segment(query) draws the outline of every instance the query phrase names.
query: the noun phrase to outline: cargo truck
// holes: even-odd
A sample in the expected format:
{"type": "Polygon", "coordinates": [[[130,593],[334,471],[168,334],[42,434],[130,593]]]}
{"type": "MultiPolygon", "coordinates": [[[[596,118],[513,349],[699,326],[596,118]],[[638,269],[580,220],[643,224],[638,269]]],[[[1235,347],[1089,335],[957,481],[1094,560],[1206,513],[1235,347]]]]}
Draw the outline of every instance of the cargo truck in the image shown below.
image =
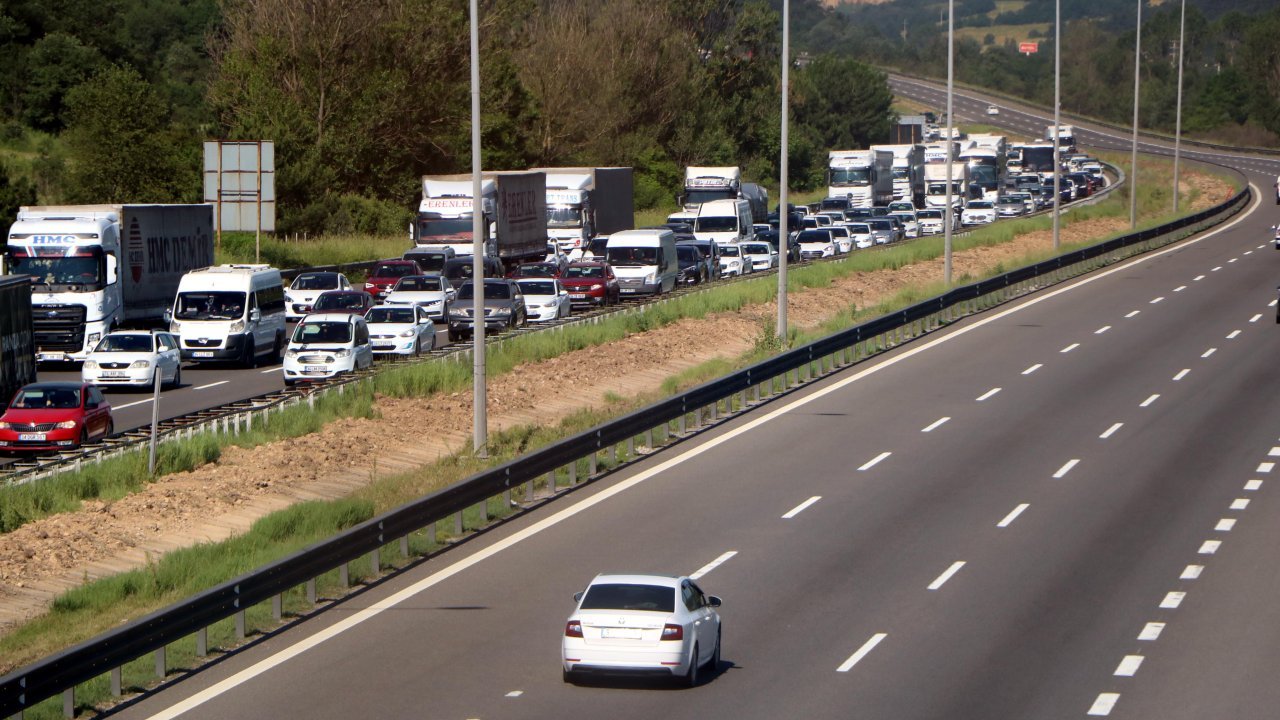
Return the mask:
{"type": "Polygon", "coordinates": [[[187,272],[214,264],[213,206],[209,204],[186,205],[105,205],[22,207],[9,231],[6,274],[31,276],[33,316],[37,362],[83,361],[103,335],[117,328],[159,326],[172,303],[181,277],[187,272]]]}
{"type": "MultiPolygon", "coordinates": [[[[544,259],[547,253],[547,224],[545,175],[541,172],[515,171],[484,172],[481,181],[480,211],[483,216],[481,245],[483,254],[501,259],[505,264],[516,264],[544,259]]],[[[450,247],[459,255],[473,255],[473,220],[476,203],[473,197],[473,180],[470,174],[423,176],[423,194],[417,217],[411,227],[411,237],[416,247],[450,247]]]]}
{"type": "Polygon", "coordinates": [[[924,193],[924,146],[920,144],[898,144],[894,145],[873,145],[870,150],[892,152],[893,200],[910,200],[918,207],[923,203],[924,193]]]}
{"type": "Polygon", "coordinates": [[[0,412],[4,409],[20,387],[36,380],[35,348],[32,318],[31,285],[29,277],[0,277],[0,412]]]}
{"type": "MultiPolygon", "coordinates": [[[[952,203],[957,214],[969,199],[982,199],[981,190],[971,183],[970,168],[961,162],[953,162],[952,166],[951,183],[952,203]]],[[[945,208],[947,191],[947,166],[934,164],[926,167],[926,189],[925,206],[931,208],[945,208]]]]}
{"type": "Polygon", "coordinates": [[[696,213],[699,206],[705,202],[724,199],[738,199],[741,187],[741,172],[739,167],[711,167],[689,166],[686,170],[684,189],[678,198],[679,203],[685,211],[696,213]]]}
{"type": "Polygon", "coordinates": [[[995,202],[998,197],[1004,169],[1006,150],[1006,141],[1004,136],[983,134],[969,136],[970,145],[960,153],[959,160],[967,165],[970,170],[971,181],[982,189],[983,199],[995,202]]]}
{"type": "MultiPolygon", "coordinates": [[[[1076,152],[1076,143],[1073,126],[1069,125],[1061,125],[1057,127],[1058,141],[1060,152],[1076,152]]],[[[1046,127],[1045,139],[1047,143],[1052,144],[1054,139],[1055,125],[1050,125],[1046,127]]]]}
{"type": "Polygon", "coordinates": [[[531,170],[546,174],[547,234],[565,255],[579,255],[590,239],[597,235],[607,235],[634,227],[634,193],[632,169],[628,167],[571,167],[567,168],[535,168],[531,170]]]}
{"type": "Polygon", "coordinates": [[[893,153],[882,150],[834,150],[829,152],[828,175],[828,197],[849,197],[851,207],[887,206],[893,199],[893,153]]]}

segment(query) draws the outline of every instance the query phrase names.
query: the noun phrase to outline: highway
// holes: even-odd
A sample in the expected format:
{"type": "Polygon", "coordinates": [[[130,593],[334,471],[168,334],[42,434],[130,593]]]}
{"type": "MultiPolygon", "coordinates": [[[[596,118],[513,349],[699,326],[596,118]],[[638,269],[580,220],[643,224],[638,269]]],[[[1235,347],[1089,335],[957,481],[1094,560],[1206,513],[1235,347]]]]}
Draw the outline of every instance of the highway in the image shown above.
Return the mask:
{"type": "Polygon", "coordinates": [[[906,345],[728,422],[440,555],[120,711],[123,718],[345,717],[506,718],[1021,718],[1272,718],[1280,701],[1275,681],[1280,620],[1272,602],[1280,583],[1274,552],[1280,541],[1280,405],[1267,392],[1275,385],[1277,254],[1268,229],[1278,214],[1267,191],[1276,163],[1266,160],[1269,176],[1252,175],[1263,196],[1224,228],[1033,295],[906,345]],[[700,573],[705,591],[724,597],[724,663],[702,686],[688,691],[637,681],[570,687],[559,679],[558,642],[573,594],[601,571],[700,573]]]}

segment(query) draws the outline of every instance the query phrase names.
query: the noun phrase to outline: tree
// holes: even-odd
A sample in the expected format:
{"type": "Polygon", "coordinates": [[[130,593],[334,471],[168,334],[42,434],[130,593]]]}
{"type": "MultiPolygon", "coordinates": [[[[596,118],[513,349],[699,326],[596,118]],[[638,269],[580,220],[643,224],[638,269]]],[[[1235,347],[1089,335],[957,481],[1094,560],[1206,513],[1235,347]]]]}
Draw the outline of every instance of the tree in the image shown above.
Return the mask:
{"type": "Polygon", "coordinates": [[[856,61],[821,56],[796,75],[798,90],[795,106],[796,124],[808,127],[814,131],[821,148],[864,148],[874,143],[884,142],[889,137],[893,96],[884,73],[856,61]]]}
{"type": "Polygon", "coordinates": [[[25,205],[33,205],[36,201],[36,194],[35,187],[29,181],[11,176],[7,168],[0,162],[0,244],[3,244],[8,235],[9,227],[19,208],[25,205]]]}
{"type": "Polygon", "coordinates": [[[62,33],[51,33],[38,41],[25,56],[26,72],[26,83],[21,95],[24,119],[31,127],[48,131],[61,130],[64,124],[63,107],[67,91],[82,83],[106,63],[96,48],[84,46],[76,37],[62,33]]]}

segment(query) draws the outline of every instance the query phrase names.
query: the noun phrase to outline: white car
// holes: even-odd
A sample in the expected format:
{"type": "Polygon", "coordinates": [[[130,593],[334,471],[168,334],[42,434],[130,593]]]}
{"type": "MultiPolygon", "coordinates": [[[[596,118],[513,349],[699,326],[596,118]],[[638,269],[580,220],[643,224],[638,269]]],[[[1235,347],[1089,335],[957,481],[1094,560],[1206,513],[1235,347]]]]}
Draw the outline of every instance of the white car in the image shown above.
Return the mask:
{"type": "Polygon", "coordinates": [[[177,388],[181,383],[181,353],[177,337],[167,332],[127,331],[114,331],[103,337],[82,364],[82,382],[100,386],[114,385],[140,387],[152,387],[158,372],[163,385],[177,388]]]}
{"type": "Polygon", "coordinates": [[[1018,199],[1023,201],[1027,213],[1032,213],[1038,210],[1037,204],[1030,192],[1020,191],[1007,193],[1005,197],[1018,199]]]}
{"type": "Polygon", "coordinates": [[[996,217],[996,210],[995,205],[992,201],[978,200],[972,200],[966,206],[961,215],[961,224],[964,226],[971,226],[985,224],[989,224],[995,221],[996,217]]]}
{"type": "Polygon", "coordinates": [[[859,249],[864,249],[872,247],[875,243],[874,236],[870,227],[866,222],[853,222],[846,224],[847,228],[855,247],[859,249]]]}
{"type": "Polygon", "coordinates": [[[897,200],[889,203],[887,207],[889,213],[911,212],[915,212],[917,209],[912,201],[908,200],[897,200]]]}
{"type": "Polygon", "coordinates": [[[369,329],[363,315],[348,313],[313,313],[303,318],[294,329],[283,362],[284,382],[289,387],[300,381],[324,380],[339,375],[370,367],[374,361],[369,329]]]}
{"type": "Polygon", "coordinates": [[[991,104],[986,108],[986,114],[994,116],[999,115],[1000,111],[997,105],[991,104]]]}
{"type": "Polygon", "coordinates": [[[399,278],[384,300],[386,305],[415,305],[424,308],[430,317],[437,320],[447,320],[449,307],[456,297],[456,291],[448,280],[439,275],[411,275],[399,278]]]}
{"type": "Polygon", "coordinates": [[[839,224],[826,228],[830,233],[835,244],[838,254],[846,254],[852,251],[854,244],[851,234],[843,224],[839,224]]]}
{"type": "Polygon", "coordinates": [[[689,686],[698,685],[702,668],[717,671],[721,650],[721,619],[716,609],[722,605],[719,597],[705,594],[691,578],[655,575],[602,574],[596,576],[584,591],[575,594],[576,608],[567,620],[562,640],[562,669],[565,682],[573,682],[585,674],[648,674],[674,678],[689,686]]]}
{"type": "Polygon", "coordinates": [[[317,297],[322,293],[329,290],[350,290],[351,286],[347,278],[341,273],[336,272],[314,271],[299,274],[285,291],[286,321],[296,321],[310,312],[317,297]]]}
{"type": "Polygon", "coordinates": [[[917,216],[915,211],[896,211],[890,213],[889,217],[893,217],[898,218],[903,228],[903,233],[904,237],[909,239],[919,237],[919,226],[917,216]]]}
{"type": "Polygon", "coordinates": [[[920,235],[932,235],[943,234],[945,230],[944,210],[935,208],[927,208],[917,212],[919,231],[920,235]]]}
{"type": "Polygon", "coordinates": [[[721,277],[742,275],[752,271],[751,263],[744,258],[740,246],[736,243],[720,243],[720,259],[721,277]]]}
{"type": "Polygon", "coordinates": [[[751,263],[753,271],[763,271],[776,267],[778,263],[778,253],[769,242],[741,242],[739,246],[746,261],[751,263]]]}
{"type": "Polygon", "coordinates": [[[372,351],[377,354],[393,354],[415,356],[436,349],[436,329],[434,320],[421,305],[382,305],[370,308],[365,314],[365,320],[369,330],[372,351]]]}
{"type": "Polygon", "coordinates": [[[568,317],[571,312],[571,303],[569,293],[556,278],[522,278],[516,280],[523,295],[529,322],[548,322],[568,317]]]}
{"type": "Polygon", "coordinates": [[[836,247],[829,231],[825,229],[807,229],[800,232],[796,238],[800,248],[802,261],[832,256],[836,254],[836,247]]]}

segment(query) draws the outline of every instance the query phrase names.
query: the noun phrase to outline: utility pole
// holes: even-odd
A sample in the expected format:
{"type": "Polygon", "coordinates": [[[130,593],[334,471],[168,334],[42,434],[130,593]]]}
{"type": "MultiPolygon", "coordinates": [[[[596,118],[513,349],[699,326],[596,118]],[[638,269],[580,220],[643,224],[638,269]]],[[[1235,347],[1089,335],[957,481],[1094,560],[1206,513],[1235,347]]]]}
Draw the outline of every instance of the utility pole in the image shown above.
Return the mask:
{"type": "Polygon", "coordinates": [[[478,25],[478,0],[470,0],[470,34],[471,134],[473,195],[473,260],[472,265],[473,305],[473,450],[479,458],[487,458],[487,400],[484,295],[484,226],[486,221],[483,204],[481,170],[480,93],[478,25]]]}
{"type": "Polygon", "coordinates": [[[789,237],[789,209],[788,202],[789,168],[788,147],[789,73],[790,60],[789,53],[789,0],[783,0],[783,23],[781,71],[781,132],[779,206],[779,261],[777,305],[776,336],[784,348],[789,338],[787,312],[788,300],[787,296],[789,237]]]}
{"type": "Polygon", "coordinates": [[[952,131],[955,126],[955,120],[953,116],[954,64],[954,0],[948,0],[948,37],[946,135],[945,140],[947,144],[946,167],[946,188],[944,218],[944,282],[948,287],[952,284],[952,230],[954,210],[953,205],[953,158],[955,143],[952,131]]]}
{"type": "Polygon", "coordinates": [[[1137,158],[1140,87],[1141,36],[1142,0],[1137,1],[1137,23],[1136,27],[1133,114],[1131,165],[1129,181],[1131,198],[1130,205],[1130,213],[1131,229],[1136,228],[1137,184],[1137,158]]]}
{"type": "Polygon", "coordinates": [[[1180,32],[1178,50],[1178,80],[1176,110],[1175,144],[1173,182],[1173,211],[1175,215],[1179,210],[1180,151],[1181,129],[1181,114],[1183,87],[1183,78],[1185,35],[1185,16],[1186,0],[1182,0],[1181,7],[1180,32]]]}
{"type": "Polygon", "coordinates": [[[1060,65],[1061,55],[1061,16],[1060,12],[1061,0],[1056,0],[1055,5],[1055,83],[1054,106],[1053,151],[1054,175],[1054,192],[1052,246],[1055,253],[1060,249],[1060,232],[1061,182],[1060,145],[1061,140],[1060,125],[1061,121],[1060,104],[1061,69],[1060,65]]]}

